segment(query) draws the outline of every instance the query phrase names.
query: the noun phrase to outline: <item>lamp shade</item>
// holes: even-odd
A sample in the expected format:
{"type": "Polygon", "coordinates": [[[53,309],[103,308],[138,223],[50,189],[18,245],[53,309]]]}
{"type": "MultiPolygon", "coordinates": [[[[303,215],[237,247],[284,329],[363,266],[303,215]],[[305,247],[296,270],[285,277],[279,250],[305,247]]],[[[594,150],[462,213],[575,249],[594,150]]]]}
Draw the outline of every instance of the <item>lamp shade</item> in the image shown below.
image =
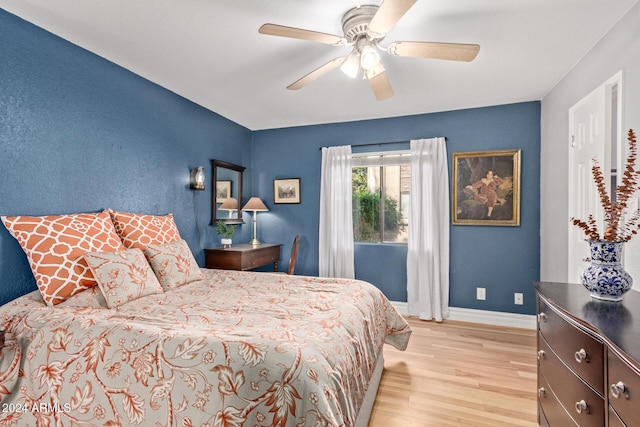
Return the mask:
{"type": "Polygon", "coordinates": [[[237,210],[238,208],[238,200],[232,197],[229,197],[223,202],[219,208],[219,209],[224,210],[237,210]]]}
{"type": "Polygon", "coordinates": [[[359,52],[355,51],[349,55],[346,61],[342,64],[340,68],[343,73],[352,78],[357,78],[360,68],[360,56],[359,52]]]}
{"type": "Polygon", "coordinates": [[[380,57],[377,51],[371,45],[367,45],[363,47],[360,57],[360,64],[364,70],[371,70],[380,62],[380,57]]]}
{"type": "Polygon", "coordinates": [[[228,217],[232,219],[233,212],[237,212],[239,205],[238,200],[232,197],[229,197],[222,203],[218,209],[221,210],[227,210],[228,212],[228,217]]]}
{"type": "Polygon", "coordinates": [[[255,211],[253,212],[262,211],[267,211],[269,210],[264,204],[260,198],[256,197],[251,197],[241,210],[246,211],[255,211]]]}

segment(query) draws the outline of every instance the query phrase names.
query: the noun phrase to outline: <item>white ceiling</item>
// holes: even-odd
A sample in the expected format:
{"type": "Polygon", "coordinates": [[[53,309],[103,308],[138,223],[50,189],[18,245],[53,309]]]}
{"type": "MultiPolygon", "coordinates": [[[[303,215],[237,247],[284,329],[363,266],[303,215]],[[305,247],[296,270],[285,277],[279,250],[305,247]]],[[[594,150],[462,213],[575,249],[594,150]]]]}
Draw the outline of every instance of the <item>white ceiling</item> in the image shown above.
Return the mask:
{"type": "MultiPolygon", "coordinates": [[[[399,116],[535,100],[540,100],[572,67],[638,0],[419,0],[396,25],[382,44],[398,40],[476,43],[482,45],[477,58],[471,63],[382,56],[395,95],[387,101],[376,101],[367,81],[352,80],[337,69],[298,91],[285,90],[286,86],[333,58],[348,55],[350,46],[337,47],[305,41],[258,34],[258,27],[267,22],[341,35],[341,16],[357,4],[356,0],[0,0],[0,7],[25,19],[252,130],[399,116]]],[[[362,4],[380,4],[381,0],[363,1],[362,4]]]]}

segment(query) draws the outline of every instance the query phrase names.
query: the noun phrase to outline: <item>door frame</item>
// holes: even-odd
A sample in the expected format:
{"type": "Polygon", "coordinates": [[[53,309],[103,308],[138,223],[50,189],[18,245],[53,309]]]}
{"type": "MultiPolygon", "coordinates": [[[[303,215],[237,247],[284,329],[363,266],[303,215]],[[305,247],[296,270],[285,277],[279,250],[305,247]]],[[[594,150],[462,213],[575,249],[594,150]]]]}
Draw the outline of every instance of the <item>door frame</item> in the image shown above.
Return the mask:
{"type": "MultiPolygon", "coordinates": [[[[623,115],[624,105],[624,70],[620,70],[576,103],[570,107],[568,113],[569,118],[568,137],[569,150],[568,161],[568,174],[572,171],[573,152],[572,147],[576,133],[575,112],[585,104],[593,96],[599,91],[604,91],[605,112],[604,112],[605,158],[600,160],[600,162],[609,194],[611,195],[611,159],[614,155],[617,174],[622,172],[623,160],[626,156],[626,147],[623,142],[624,138],[623,115]],[[615,86],[615,100],[613,91],[615,86]]],[[[585,268],[587,264],[584,259],[578,257],[573,252],[574,242],[570,228],[567,234],[568,243],[567,272],[569,282],[573,279],[572,275],[577,269],[575,263],[584,263],[585,268]]],[[[571,176],[568,176],[568,190],[570,193],[580,190],[572,187],[571,176]]],[[[570,204],[571,198],[567,197],[568,213],[573,210],[570,204]]],[[[567,220],[567,228],[576,227],[567,220]]],[[[585,256],[588,256],[588,247],[585,243],[585,256]]],[[[599,229],[602,229],[602,224],[598,223],[599,229]]]]}

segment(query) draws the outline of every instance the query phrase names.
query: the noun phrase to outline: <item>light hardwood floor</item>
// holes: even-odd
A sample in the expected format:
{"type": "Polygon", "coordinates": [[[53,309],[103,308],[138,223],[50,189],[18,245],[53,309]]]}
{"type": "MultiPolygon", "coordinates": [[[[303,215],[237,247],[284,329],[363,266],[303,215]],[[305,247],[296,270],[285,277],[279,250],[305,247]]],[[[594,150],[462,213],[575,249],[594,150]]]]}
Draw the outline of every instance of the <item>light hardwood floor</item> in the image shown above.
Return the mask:
{"type": "Polygon", "coordinates": [[[439,323],[422,321],[416,318],[407,318],[413,330],[407,351],[401,352],[385,344],[385,368],[368,427],[448,427],[453,426],[476,427],[495,427],[504,426],[537,427],[536,380],[536,335],[534,330],[530,330],[451,321],[439,323]]]}

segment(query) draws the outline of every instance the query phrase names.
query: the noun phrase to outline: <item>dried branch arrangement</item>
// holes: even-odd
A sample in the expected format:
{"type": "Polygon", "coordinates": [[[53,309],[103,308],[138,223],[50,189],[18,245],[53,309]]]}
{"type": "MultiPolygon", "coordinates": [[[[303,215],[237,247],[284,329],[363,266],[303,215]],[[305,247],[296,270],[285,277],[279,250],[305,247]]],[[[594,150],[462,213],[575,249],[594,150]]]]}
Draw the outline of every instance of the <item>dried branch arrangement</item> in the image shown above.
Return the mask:
{"type": "Polygon", "coordinates": [[[626,159],[622,180],[616,189],[616,200],[613,204],[606,188],[604,176],[597,158],[593,160],[592,173],[604,212],[605,230],[602,238],[598,231],[596,221],[593,215],[589,215],[586,222],[572,217],[571,222],[583,230],[588,239],[594,240],[621,241],[629,241],[633,235],[637,234],[640,227],[640,209],[636,210],[629,219],[624,220],[626,212],[632,197],[638,188],[640,180],[640,170],[636,170],[637,150],[637,142],[635,133],[630,128],[627,138],[629,145],[629,153],[626,159]]]}

